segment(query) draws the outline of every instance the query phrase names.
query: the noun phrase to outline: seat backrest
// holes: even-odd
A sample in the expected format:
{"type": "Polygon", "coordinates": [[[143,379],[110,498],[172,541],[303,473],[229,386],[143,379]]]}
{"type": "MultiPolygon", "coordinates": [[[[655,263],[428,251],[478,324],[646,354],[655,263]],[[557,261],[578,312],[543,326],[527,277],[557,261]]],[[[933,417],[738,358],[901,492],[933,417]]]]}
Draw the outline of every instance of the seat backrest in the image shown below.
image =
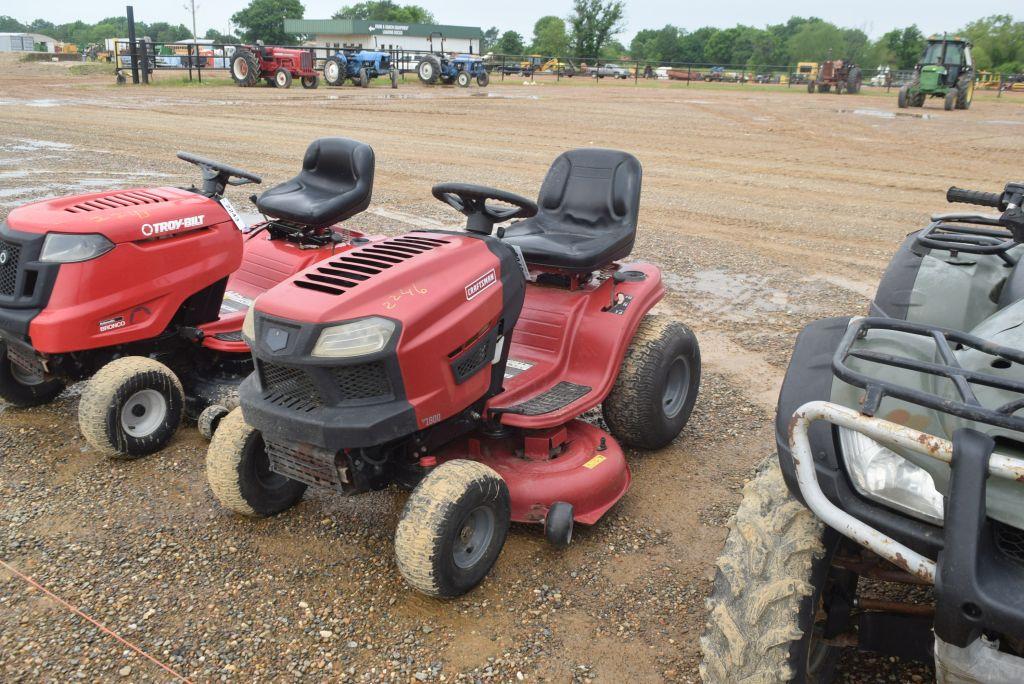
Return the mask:
{"type": "Polygon", "coordinates": [[[563,153],[553,162],[541,187],[538,199],[539,212],[548,229],[558,225],[575,232],[618,230],[635,232],[638,218],[642,175],[641,163],[631,154],[615,150],[595,148],[582,148],[563,153]]]}

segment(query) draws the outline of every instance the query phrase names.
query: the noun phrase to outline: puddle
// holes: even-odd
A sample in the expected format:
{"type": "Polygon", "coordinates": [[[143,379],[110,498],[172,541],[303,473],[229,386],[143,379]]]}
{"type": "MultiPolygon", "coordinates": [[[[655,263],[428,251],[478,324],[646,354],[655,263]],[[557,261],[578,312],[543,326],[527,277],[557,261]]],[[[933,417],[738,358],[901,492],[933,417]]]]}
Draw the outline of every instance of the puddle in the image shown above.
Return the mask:
{"type": "Polygon", "coordinates": [[[708,105],[715,104],[711,101],[695,99],[691,99],[689,100],[684,100],[685,103],[692,104],[708,105]]]}
{"type": "Polygon", "coordinates": [[[804,308],[793,303],[788,293],[768,286],[763,277],[731,272],[720,269],[699,270],[689,277],[663,272],[663,277],[667,285],[685,298],[700,311],[713,314],[721,319],[739,322],[754,322],[763,319],[764,313],[791,313],[804,308]]]}
{"type": "Polygon", "coordinates": [[[981,122],[987,124],[1008,125],[1024,125],[1024,121],[998,120],[984,120],[981,122]]]}
{"type": "Polygon", "coordinates": [[[873,109],[860,108],[858,109],[841,109],[835,110],[839,113],[844,113],[878,118],[893,119],[899,116],[911,117],[925,119],[934,119],[935,115],[926,113],[908,112],[897,112],[873,109]]]}
{"type": "Polygon", "coordinates": [[[535,95],[515,95],[501,94],[489,92],[478,92],[471,94],[471,97],[475,97],[495,99],[526,100],[539,100],[539,97],[535,95]]]}
{"type": "Polygon", "coordinates": [[[45,150],[66,150],[72,148],[71,144],[51,141],[30,139],[19,139],[11,144],[2,146],[5,150],[27,152],[45,150]]]}

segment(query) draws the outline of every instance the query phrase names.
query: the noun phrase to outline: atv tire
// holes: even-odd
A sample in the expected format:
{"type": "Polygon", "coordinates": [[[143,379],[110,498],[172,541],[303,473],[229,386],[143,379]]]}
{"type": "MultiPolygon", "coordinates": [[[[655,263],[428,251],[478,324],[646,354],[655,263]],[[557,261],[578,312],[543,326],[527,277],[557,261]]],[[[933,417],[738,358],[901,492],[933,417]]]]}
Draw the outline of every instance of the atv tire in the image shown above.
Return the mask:
{"type": "Polygon", "coordinates": [[[974,88],[974,83],[973,76],[962,80],[957,87],[956,108],[964,110],[970,109],[973,100],[974,88]]]}
{"type": "Polygon", "coordinates": [[[661,316],[648,316],[643,319],[627,350],[614,385],[602,405],[603,416],[612,435],[623,444],[640,449],[655,450],[666,446],[676,438],[688,421],[699,391],[701,363],[698,341],[692,332],[680,322],[661,316]]]}
{"type": "Polygon", "coordinates": [[[165,365],[149,357],[131,356],[116,359],[103,366],[88,382],[82,394],[78,414],[80,430],[88,443],[100,452],[117,459],[133,459],[157,452],[166,446],[180,426],[184,408],[184,392],[179,378],[165,365]]]}
{"type": "Polygon", "coordinates": [[[207,452],[206,463],[207,481],[219,502],[228,509],[243,515],[255,517],[264,517],[277,514],[294,506],[300,501],[306,489],[305,484],[271,472],[269,468],[269,459],[261,433],[245,423],[241,409],[236,408],[223,418],[214,435],[207,452]]]}
{"type": "Polygon", "coordinates": [[[457,459],[443,463],[427,475],[409,496],[397,526],[394,545],[397,564],[402,575],[411,586],[428,595],[440,597],[454,597],[464,594],[480,583],[489,572],[503,547],[510,523],[510,495],[506,483],[492,468],[475,461],[457,459]]]}
{"type": "Polygon", "coordinates": [[[758,473],[744,488],[742,501],[730,525],[725,547],[716,564],[717,570],[711,597],[707,601],[709,612],[707,627],[700,639],[702,657],[700,672],[704,682],[779,682],[830,683],[841,649],[820,642],[813,632],[821,603],[822,588],[827,584],[831,559],[839,543],[839,536],[829,530],[788,492],[776,457],[769,457],[758,473]]]}
{"type": "Polygon", "coordinates": [[[489,73],[485,70],[479,73],[476,78],[479,87],[487,87],[489,84],[489,73]]]}
{"type": "Polygon", "coordinates": [[[255,85],[258,81],[260,77],[260,67],[258,57],[248,50],[239,50],[234,55],[231,62],[231,74],[232,78],[238,86],[245,87],[250,87],[255,85]]]}
{"type": "Polygon", "coordinates": [[[222,419],[230,413],[229,409],[219,404],[211,404],[204,409],[197,418],[197,427],[201,435],[208,441],[212,439],[222,419]]]}
{"type": "Polygon", "coordinates": [[[332,56],[325,61],[323,69],[323,74],[325,83],[330,86],[336,86],[344,84],[346,72],[346,67],[344,62],[336,56],[332,56]]]}
{"type": "Polygon", "coordinates": [[[307,89],[317,89],[319,84],[319,80],[318,76],[314,75],[314,76],[305,77],[301,77],[300,81],[302,88],[307,89]]]}
{"type": "Polygon", "coordinates": [[[899,88],[898,93],[898,107],[905,110],[909,105],[909,99],[910,99],[908,86],[904,85],[899,88]]]}
{"type": "Polygon", "coordinates": [[[436,56],[430,55],[421,60],[418,64],[416,69],[417,75],[422,83],[431,85],[436,83],[440,75],[441,67],[440,62],[436,56]]]}
{"type": "Polygon", "coordinates": [[[6,346],[0,343],[0,397],[9,404],[18,408],[29,408],[50,403],[65,389],[66,385],[64,381],[57,379],[45,380],[44,378],[26,373],[14,364],[8,356],[6,346]]]}

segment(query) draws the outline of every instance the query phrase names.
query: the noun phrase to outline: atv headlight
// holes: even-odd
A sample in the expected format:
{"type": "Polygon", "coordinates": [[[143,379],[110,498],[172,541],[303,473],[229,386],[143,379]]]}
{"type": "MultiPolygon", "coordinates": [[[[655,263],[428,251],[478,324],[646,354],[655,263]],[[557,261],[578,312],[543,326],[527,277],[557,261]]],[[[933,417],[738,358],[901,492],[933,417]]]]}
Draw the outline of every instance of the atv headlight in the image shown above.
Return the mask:
{"type": "Polygon", "coordinates": [[[104,236],[97,234],[80,235],[76,234],[49,233],[45,238],[39,261],[50,263],[69,263],[86,261],[102,255],[114,248],[114,244],[104,236]]]}
{"type": "Polygon", "coordinates": [[[360,356],[380,351],[386,347],[395,329],[395,323],[387,318],[371,317],[361,320],[332,326],[324,329],[313,349],[312,355],[319,357],[344,358],[360,356]]]}
{"type": "Polygon", "coordinates": [[[244,338],[251,344],[255,339],[255,327],[254,323],[255,313],[255,300],[249,307],[244,318],[241,332],[244,338]]]}
{"type": "Polygon", "coordinates": [[[943,521],[943,496],[936,489],[930,473],[862,433],[840,427],[839,432],[841,449],[849,473],[857,491],[868,498],[882,503],[921,520],[941,525],[943,521]]]}

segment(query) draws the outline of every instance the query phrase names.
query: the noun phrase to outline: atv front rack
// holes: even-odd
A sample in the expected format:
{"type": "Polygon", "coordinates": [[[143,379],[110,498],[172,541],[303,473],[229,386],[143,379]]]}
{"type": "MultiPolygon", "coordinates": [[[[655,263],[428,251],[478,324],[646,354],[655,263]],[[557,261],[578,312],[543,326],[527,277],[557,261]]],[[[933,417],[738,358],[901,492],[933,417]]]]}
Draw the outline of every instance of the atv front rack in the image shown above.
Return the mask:
{"type": "Polygon", "coordinates": [[[1013,415],[1024,407],[1024,382],[962,367],[958,362],[953,350],[972,349],[992,357],[992,363],[1006,367],[1013,363],[1024,364],[1024,352],[997,344],[963,332],[883,317],[853,319],[834,355],[832,363],[834,374],[846,383],[865,390],[861,410],[864,415],[873,416],[884,398],[888,396],[969,420],[1011,430],[1024,431],[1024,417],[1013,415]],[[874,330],[886,330],[929,338],[934,342],[937,361],[927,361],[865,349],[854,349],[856,342],[874,330]],[[947,379],[956,391],[956,398],[905,386],[882,378],[887,367],[903,369],[947,379]],[[975,392],[975,387],[987,387],[1019,394],[1016,399],[994,407],[982,405],[975,392]],[[881,367],[878,374],[873,375],[851,368],[848,362],[851,358],[869,362],[881,367]]]}
{"type": "Polygon", "coordinates": [[[984,255],[997,255],[1011,266],[1017,263],[1017,258],[1006,253],[1018,244],[1011,231],[1001,225],[1000,216],[968,213],[951,213],[933,216],[932,221],[918,236],[916,240],[918,245],[936,250],[948,251],[954,256],[960,253],[984,255]]]}

